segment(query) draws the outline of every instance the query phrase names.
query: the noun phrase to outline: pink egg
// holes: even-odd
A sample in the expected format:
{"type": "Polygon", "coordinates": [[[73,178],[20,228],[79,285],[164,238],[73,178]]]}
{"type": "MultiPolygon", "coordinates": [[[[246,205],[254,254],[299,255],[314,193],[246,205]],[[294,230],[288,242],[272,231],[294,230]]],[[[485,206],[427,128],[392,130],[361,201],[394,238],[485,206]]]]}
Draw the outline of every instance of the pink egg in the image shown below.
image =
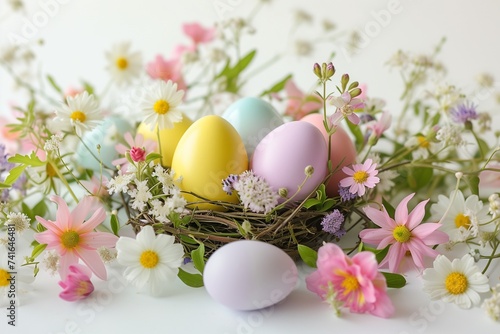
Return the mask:
{"type": "Polygon", "coordinates": [[[273,189],[287,188],[289,198],[296,193],[294,200],[302,200],[308,196],[325,178],[327,171],[327,146],[322,134],[316,127],[309,123],[300,121],[294,121],[282,125],[273,130],[265,137],[261,141],[256,148],[251,163],[251,167],[254,172],[265,179],[273,189]],[[305,183],[299,191],[299,187],[305,179],[305,168],[310,165],[314,168],[314,173],[305,183]]]}
{"type": "MultiPolygon", "coordinates": [[[[357,155],[356,149],[351,139],[347,133],[342,127],[338,127],[335,133],[331,137],[331,149],[330,158],[332,162],[332,167],[335,168],[339,166],[337,170],[328,183],[326,187],[327,195],[331,197],[338,195],[338,189],[340,180],[348,176],[342,172],[342,167],[355,163],[357,155]]],[[[312,124],[318,128],[322,133],[326,143],[328,143],[328,136],[323,123],[323,116],[320,114],[310,114],[299,120],[312,124]]]]}

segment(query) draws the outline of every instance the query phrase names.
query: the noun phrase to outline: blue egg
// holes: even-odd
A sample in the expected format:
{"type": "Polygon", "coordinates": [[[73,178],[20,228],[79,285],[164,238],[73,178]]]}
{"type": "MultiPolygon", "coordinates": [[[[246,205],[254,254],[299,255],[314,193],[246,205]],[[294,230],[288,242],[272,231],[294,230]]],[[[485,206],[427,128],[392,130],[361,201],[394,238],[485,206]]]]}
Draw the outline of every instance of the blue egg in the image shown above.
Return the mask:
{"type": "Polygon", "coordinates": [[[271,104],[259,98],[253,97],[246,97],[232,103],[222,115],[236,130],[242,139],[249,157],[250,157],[261,140],[271,131],[284,123],[283,119],[281,116],[271,104]]]}
{"type": "Polygon", "coordinates": [[[76,152],[76,158],[78,163],[81,167],[95,171],[100,171],[100,161],[95,158],[96,157],[100,158],[105,166],[113,168],[112,161],[120,157],[115,148],[118,143],[123,142],[123,137],[126,132],[133,132],[133,127],[129,122],[118,116],[112,116],[105,118],[102,123],[91,131],[84,134],[82,140],[85,144],[84,146],[82,142],[79,143],[76,152]],[[100,145],[100,154],[97,149],[97,145],[100,145]]]}

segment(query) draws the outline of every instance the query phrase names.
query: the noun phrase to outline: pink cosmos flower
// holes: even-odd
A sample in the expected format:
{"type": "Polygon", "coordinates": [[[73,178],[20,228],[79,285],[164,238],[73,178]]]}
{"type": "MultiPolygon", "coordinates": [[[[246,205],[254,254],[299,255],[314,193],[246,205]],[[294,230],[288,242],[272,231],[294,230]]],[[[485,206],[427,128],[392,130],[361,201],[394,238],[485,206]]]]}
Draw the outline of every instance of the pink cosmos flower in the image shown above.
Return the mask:
{"type": "Polygon", "coordinates": [[[140,149],[144,151],[145,156],[150,153],[155,151],[157,144],[155,141],[148,139],[145,140],[143,135],[138,133],[133,139],[130,132],[126,132],[124,136],[125,141],[128,145],[128,147],[120,143],[115,146],[116,151],[124,157],[112,161],[112,165],[116,166],[120,165],[121,167],[126,169],[128,167],[129,163],[126,157],[125,158],[126,153],[131,151],[135,148],[136,153],[140,149]]]}
{"type": "Polygon", "coordinates": [[[287,105],[285,110],[285,114],[293,117],[293,119],[298,120],[302,118],[311,112],[316,111],[322,109],[323,105],[322,101],[318,96],[312,95],[307,95],[299,89],[292,79],[291,79],[286,82],[285,86],[285,90],[287,95],[287,105]]]}
{"type": "Polygon", "coordinates": [[[354,255],[352,259],[345,255],[340,247],[331,243],[326,243],[318,250],[317,270],[306,278],[307,288],[318,295],[324,300],[331,300],[332,295],[335,299],[335,302],[339,301],[352,312],[359,313],[368,313],[385,318],[390,317],[394,312],[394,307],[386,292],[387,289],[385,277],[377,271],[377,263],[374,253],[365,251],[354,255]]]}
{"type": "Polygon", "coordinates": [[[425,214],[425,206],[429,200],[422,201],[415,207],[411,213],[408,213],[407,204],[415,194],[413,193],[404,198],[397,207],[395,213],[395,219],[390,218],[384,206],[382,211],[372,207],[365,207],[364,211],[369,218],[377,225],[382,228],[366,229],[360,232],[360,237],[363,242],[368,244],[377,245],[377,249],[383,249],[390,245],[388,254],[380,264],[382,266],[388,263],[390,271],[395,272],[398,270],[401,261],[407,252],[409,252],[414,264],[419,268],[425,268],[423,257],[427,256],[433,259],[440,253],[430,247],[431,246],[448,242],[449,238],[446,233],[437,229],[443,224],[435,223],[429,223],[421,224],[423,218],[425,214]]]}
{"type": "Polygon", "coordinates": [[[335,113],[331,116],[331,120],[332,124],[338,124],[343,117],[345,117],[352,123],[357,125],[359,123],[360,119],[356,112],[364,108],[364,104],[362,100],[358,97],[353,99],[350,94],[346,90],[341,96],[337,97],[332,97],[330,100],[330,104],[334,105],[337,108],[335,113]]]}
{"type": "Polygon", "coordinates": [[[207,43],[213,40],[215,36],[216,31],[215,27],[206,28],[197,23],[185,23],[182,28],[185,34],[190,37],[194,44],[197,45],[201,43],[207,43]]]}
{"type": "Polygon", "coordinates": [[[52,196],[50,200],[58,204],[58,209],[56,215],[56,221],[50,221],[38,216],[36,218],[39,223],[44,226],[47,230],[43,232],[35,234],[34,238],[41,244],[47,244],[47,250],[55,249],[60,254],[60,265],[59,272],[62,279],[65,280],[70,271],[69,269],[70,265],[78,263],[79,257],[89,267],[96,276],[104,280],[107,278],[106,268],[96,249],[102,246],[107,247],[114,247],[118,238],[114,235],[110,233],[92,231],[106,219],[106,213],[95,197],[84,197],[71,213],[66,203],[60,196],[52,196]],[[91,217],[85,221],[89,213],[93,213],[91,217]]]}
{"type": "Polygon", "coordinates": [[[379,173],[376,169],[377,164],[373,163],[372,159],[368,159],[362,164],[353,164],[351,168],[347,167],[343,167],[342,170],[348,176],[340,181],[340,187],[349,187],[349,192],[353,194],[357,194],[358,196],[362,196],[366,193],[366,188],[374,188],[376,184],[380,182],[380,179],[375,176],[379,173]]]}
{"type": "Polygon", "coordinates": [[[62,299],[71,302],[87,298],[94,290],[94,286],[90,280],[92,273],[88,268],[79,264],[69,265],[69,272],[67,276],[64,280],[59,282],[59,284],[63,290],[58,296],[62,299]]]}
{"type": "Polygon", "coordinates": [[[187,87],[181,72],[181,65],[177,57],[168,61],[162,55],[157,55],[154,61],[149,62],[146,66],[146,70],[149,76],[153,79],[159,79],[165,81],[170,80],[177,83],[179,90],[186,90],[187,87]]]}

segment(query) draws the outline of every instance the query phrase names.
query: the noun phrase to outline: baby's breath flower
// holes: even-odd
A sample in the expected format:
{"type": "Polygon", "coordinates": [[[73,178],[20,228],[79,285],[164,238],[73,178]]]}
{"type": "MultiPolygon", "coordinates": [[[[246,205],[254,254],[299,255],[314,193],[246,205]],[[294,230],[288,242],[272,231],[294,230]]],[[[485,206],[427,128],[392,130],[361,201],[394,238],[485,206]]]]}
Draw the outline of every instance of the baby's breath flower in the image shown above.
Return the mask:
{"type": "Polygon", "coordinates": [[[464,145],[465,143],[462,137],[462,128],[456,125],[449,124],[445,124],[444,126],[439,129],[436,135],[436,139],[442,143],[447,146],[455,146],[464,145]]]}
{"type": "Polygon", "coordinates": [[[484,301],[482,305],[483,308],[486,312],[492,319],[496,321],[500,320],[500,284],[497,284],[494,288],[490,289],[492,290],[492,296],[484,301]]]}
{"type": "Polygon", "coordinates": [[[267,182],[262,178],[254,174],[253,171],[246,171],[240,175],[238,181],[233,183],[233,187],[238,193],[241,203],[244,205],[245,209],[249,209],[253,212],[259,213],[262,212],[266,214],[272,210],[278,204],[279,194],[271,188],[267,182]]]}
{"type": "Polygon", "coordinates": [[[63,134],[61,133],[57,133],[59,134],[52,135],[50,139],[46,141],[44,145],[44,149],[46,152],[55,151],[59,150],[63,138],[63,134]]]}
{"type": "Polygon", "coordinates": [[[97,249],[98,253],[105,264],[111,263],[112,262],[116,259],[117,255],[117,253],[116,249],[112,249],[102,246],[97,249]]]}
{"type": "Polygon", "coordinates": [[[146,205],[147,202],[153,197],[151,191],[150,193],[149,188],[147,184],[148,180],[145,180],[141,181],[137,181],[135,182],[136,188],[129,191],[128,192],[129,195],[134,199],[131,204],[131,207],[138,210],[143,210],[146,205]]]}
{"type": "Polygon", "coordinates": [[[14,226],[16,232],[20,234],[22,233],[30,227],[30,218],[26,215],[23,213],[18,213],[10,212],[7,216],[6,225],[9,225],[14,226]]]}
{"type": "Polygon", "coordinates": [[[112,195],[113,193],[117,193],[121,192],[126,193],[128,190],[128,186],[132,181],[133,177],[134,179],[134,174],[123,174],[121,170],[119,170],[118,175],[111,179],[106,185],[108,189],[109,194],[112,195]]]}
{"type": "Polygon", "coordinates": [[[295,51],[297,55],[302,56],[306,56],[310,55],[313,50],[313,46],[309,41],[303,40],[296,40],[295,43],[295,51]]]}
{"type": "Polygon", "coordinates": [[[45,251],[45,256],[41,263],[43,268],[48,271],[51,275],[54,275],[58,272],[59,268],[59,263],[60,257],[55,250],[45,251]]]}

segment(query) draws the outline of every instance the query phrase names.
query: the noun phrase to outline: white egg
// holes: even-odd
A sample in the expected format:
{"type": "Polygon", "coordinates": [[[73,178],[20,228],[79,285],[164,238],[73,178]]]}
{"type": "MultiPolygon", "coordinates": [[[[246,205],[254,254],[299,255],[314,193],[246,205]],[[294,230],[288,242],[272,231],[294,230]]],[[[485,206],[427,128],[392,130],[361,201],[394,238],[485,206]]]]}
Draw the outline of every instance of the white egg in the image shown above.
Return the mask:
{"type": "Polygon", "coordinates": [[[204,284],[207,291],[213,299],[230,308],[237,310],[255,310],[271,306],[281,301],[289,295],[295,287],[298,279],[297,267],[291,257],[278,247],[261,241],[241,240],[224,245],[213,253],[207,262],[203,274],[204,284]]]}

